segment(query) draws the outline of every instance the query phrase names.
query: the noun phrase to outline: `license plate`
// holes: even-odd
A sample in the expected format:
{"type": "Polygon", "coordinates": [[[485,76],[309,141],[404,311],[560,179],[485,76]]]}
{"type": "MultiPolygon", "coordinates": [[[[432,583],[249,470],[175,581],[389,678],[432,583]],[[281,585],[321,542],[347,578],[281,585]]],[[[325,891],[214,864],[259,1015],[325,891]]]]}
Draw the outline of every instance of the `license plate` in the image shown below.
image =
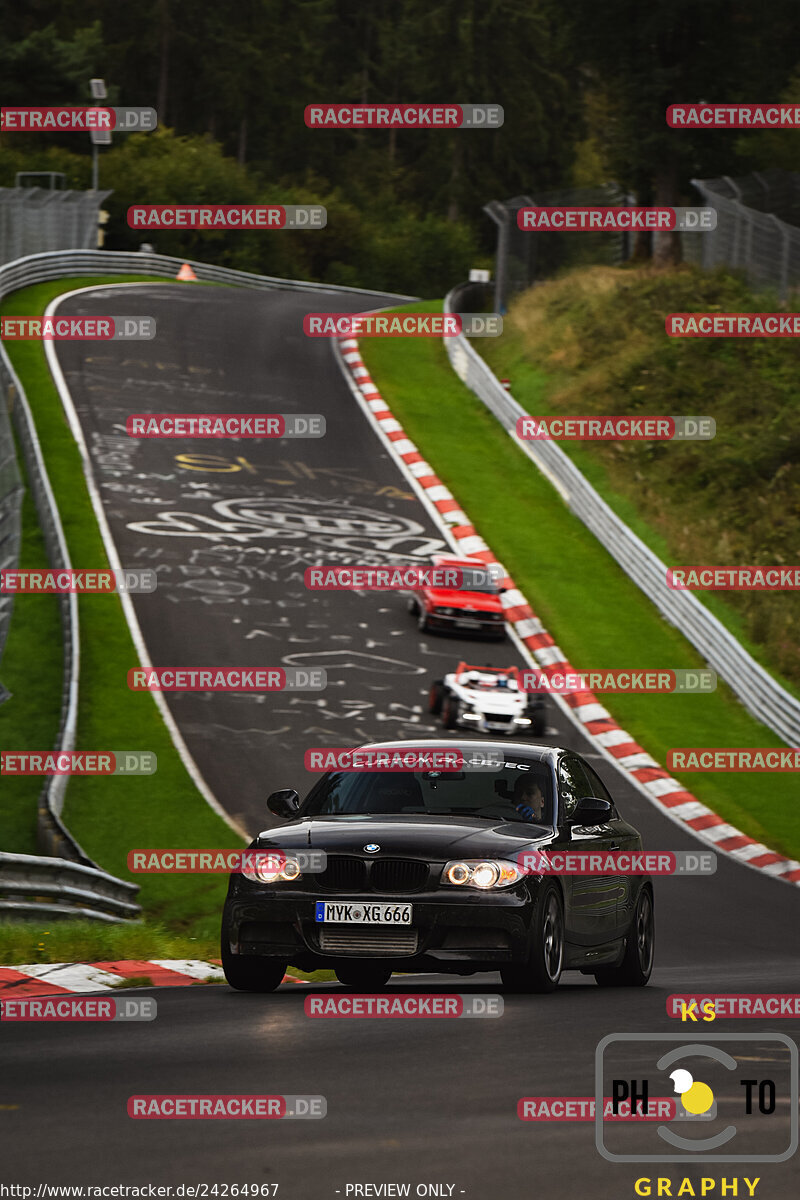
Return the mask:
{"type": "Polygon", "coordinates": [[[397,924],[410,925],[412,918],[412,904],[398,904],[354,902],[344,903],[317,901],[315,907],[315,922],[382,924],[397,924]]]}
{"type": "Polygon", "coordinates": [[[464,619],[456,621],[456,626],[460,628],[469,629],[481,629],[481,623],[476,620],[464,619]]]}

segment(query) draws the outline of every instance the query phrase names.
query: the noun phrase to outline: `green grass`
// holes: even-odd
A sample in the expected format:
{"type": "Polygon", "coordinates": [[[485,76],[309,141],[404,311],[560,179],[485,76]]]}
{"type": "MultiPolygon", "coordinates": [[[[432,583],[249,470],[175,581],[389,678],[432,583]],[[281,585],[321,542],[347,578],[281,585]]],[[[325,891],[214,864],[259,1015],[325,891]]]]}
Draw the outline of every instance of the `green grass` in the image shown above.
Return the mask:
{"type": "MultiPolygon", "coordinates": [[[[210,962],[219,961],[219,941],[218,930],[195,936],[178,933],[155,921],[111,925],[89,920],[59,920],[55,921],[0,921],[0,964],[43,964],[63,962],[101,962],[129,960],[146,962],[155,959],[192,959],[210,962]]],[[[290,966],[289,974],[307,980],[322,982],[336,979],[332,970],[325,970],[309,973],[290,966]]],[[[151,980],[143,974],[115,986],[121,988],[151,986],[151,980]]]]}
{"type": "MultiPolygon", "coordinates": [[[[138,662],[118,595],[80,595],[81,671],[77,749],[143,749],[156,753],[159,767],[154,775],[108,779],[76,776],[70,781],[63,819],[89,855],[103,868],[124,879],[134,878],[125,866],[128,850],[140,847],[238,847],[243,842],[207,804],[190,780],[149,693],[132,693],[126,686],[127,670],[138,662]]],[[[37,342],[8,342],[6,347],[22,382],[31,405],[74,566],[78,568],[107,568],[105,552],[83,476],[79,452],[70,434],[61,403],[47,367],[43,346],[37,342]]],[[[148,920],[164,926],[172,935],[190,935],[216,943],[227,878],[219,876],[136,875],[141,888],[139,898],[148,920]]],[[[49,599],[29,597],[29,624],[13,626],[0,678],[17,681],[14,698],[0,709],[0,740],[4,748],[12,748],[11,735],[23,737],[21,707],[31,704],[24,689],[45,686],[38,681],[27,684],[18,667],[12,680],[6,663],[23,663],[32,646],[53,636],[51,626],[35,626],[36,616],[45,622],[49,599]]],[[[74,288],[123,281],[116,277],[63,279],[13,293],[0,307],[3,316],[42,312],[56,296],[74,288]]],[[[12,828],[19,843],[28,813],[34,814],[41,781],[32,777],[14,793],[12,828]]],[[[66,933],[59,925],[57,961],[82,956],[80,934],[67,955],[60,948],[66,933]]],[[[141,936],[147,938],[152,926],[145,924],[141,936]]],[[[45,738],[47,729],[36,730],[36,738],[45,738]]],[[[9,961],[5,947],[0,952],[9,961]]]]}
{"type": "MultiPolygon", "coordinates": [[[[670,339],[664,333],[664,318],[669,311],[772,311],[779,307],[774,296],[753,294],[744,283],[720,270],[708,273],[685,267],[670,271],[594,267],[570,272],[516,298],[505,321],[503,337],[475,344],[496,375],[510,378],[515,399],[532,414],[710,415],[717,420],[716,438],[687,444],[561,442],[561,447],[617,514],[665,563],[796,563],[800,523],[800,483],[796,466],[800,448],[800,416],[795,398],[800,349],[791,339],[670,339]]],[[[800,610],[792,593],[697,592],[697,598],[790,693],[800,698],[800,610]]]]}
{"type": "MultiPolygon", "coordinates": [[[[580,669],[620,667],[651,668],[699,667],[705,665],[691,646],[656,610],[579,520],[571,514],[559,496],[476,397],[457,378],[438,339],[364,338],[359,345],[365,362],[392,411],[467,512],[478,531],[510,573],[573,666],[580,669]]],[[[726,686],[709,695],[608,695],[600,698],[619,722],[662,764],[669,748],[684,746],[782,746],[778,738],[747,714],[726,686]]],[[[796,804],[796,783],[791,775],[676,774],[699,799],[747,834],[792,857],[800,857],[800,826],[796,804]]],[[[440,305],[412,305],[399,311],[440,311],[440,305]]]]}
{"type": "Polygon", "coordinates": [[[161,958],[207,960],[219,957],[219,937],[210,933],[198,936],[177,933],[160,922],[146,920],[140,923],[109,924],[90,920],[72,920],[0,921],[0,961],[8,964],[132,960],[146,961],[161,958]]]}
{"type": "MultiPolygon", "coordinates": [[[[58,597],[20,594],[15,597],[7,642],[0,666],[0,679],[13,696],[0,709],[0,749],[39,750],[54,745],[59,725],[63,668],[62,632],[58,597]]],[[[8,776],[3,778],[0,802],[1,849],[8,853],[38,854],[36,834],[37,800],[43,781],[37,778],[8,776]]],[[[22,508],[22,533],[19,565],[23,570],[48,566],[45,546],[30,493],[25,491],[22,508]]]]}

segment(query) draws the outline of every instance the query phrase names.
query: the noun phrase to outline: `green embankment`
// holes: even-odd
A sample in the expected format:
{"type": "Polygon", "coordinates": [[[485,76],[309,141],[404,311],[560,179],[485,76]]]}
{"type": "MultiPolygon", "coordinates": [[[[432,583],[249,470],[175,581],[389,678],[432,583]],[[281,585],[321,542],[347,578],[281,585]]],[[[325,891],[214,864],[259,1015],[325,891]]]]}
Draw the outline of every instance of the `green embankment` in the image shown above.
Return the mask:
{"type": "MultiPolygon", "coordinates": [[[[533,415],[706,415],[717,420],[715,439],[681,444],[658,442],[564,442],[560,445],[622,519],[668,564],[796,564],[800,545],[800,409],[797,404],[800,345],[792,338],[668,338],[663,325],[669,312],[730,312],[775,311],[780,307],[774,295],[752,293],[743,282],[719,270],[708,274],[688,267],[672,270],[590,267],[543,284],[513,301],[500,339],[483,339],[475,345],[498,376],[510,378],[513,396],[533,415]]],[[[697,592],[698,598],[788,690],[800,698],[800,606],[793,592],[697,592]]]]}
{"type": "MultiPolygon", "coordinates": [[[[577,518],[476,397],[457,378],[438,339],[364,338],[359,345],[365,362],[392,411],[463,506],[480,533],[512,575],[571,663],[578,668],[691,668],[705,665],[689,643],[667,623],[577,518]]],[[[609,695],[602,699],[617,720],[661,763],[669,748],[687,746],[782,746],[778,738],[746,713],[727,687],[721,684],[715,693],[704,695],[609,695]]],[[[676,773],[689,790],[735,826],[783,854],[800,858],[800,827],[796,805],[796,783],[792,775],[676,773]]],[[[401,311],[440,311],[441,305],[411,305],[401,311]]],[[[709,407],[696,400],[687,411],[706,412],[709,407]]],[[[673,403],[658,410],[668,413],[685,411],[673,403]]],[[[575,414],[590,410],[582,404],[571,409],[575,414]]],[[[489,339],[474,343],[482,353],[489,339]]],[[[672,453],[682,454],[688,448],[672,446],[672,453]]],[[[621,406],[606,411],[628,411],[621,406]]]]}

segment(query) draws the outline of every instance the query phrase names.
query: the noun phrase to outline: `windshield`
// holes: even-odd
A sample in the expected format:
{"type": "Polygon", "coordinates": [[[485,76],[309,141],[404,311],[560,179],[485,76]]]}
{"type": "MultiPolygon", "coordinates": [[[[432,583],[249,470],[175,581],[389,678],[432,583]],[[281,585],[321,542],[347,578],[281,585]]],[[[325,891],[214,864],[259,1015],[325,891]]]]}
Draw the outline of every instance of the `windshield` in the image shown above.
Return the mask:
{"type": "Polygon", "coordinates": [[[534,760],[516,759],[495,770],[479,770],[464,772],[333,772],[322,778],[307,797],[302,809],[302,816],[400,815],[473,816],[496,820],[528,822],[544,825],[553,825],[552,789],[548,764],[534,760]]]}
{"type": "Polygon", "coordinates": [[[470,582],[464,586],[455,588],[445,587],[437,588],[437,591],[465,594],[472,593],[478,593],[494,595],[500,595],[501,589],[500,585],[488,580],[485,584],[470,582]]]}

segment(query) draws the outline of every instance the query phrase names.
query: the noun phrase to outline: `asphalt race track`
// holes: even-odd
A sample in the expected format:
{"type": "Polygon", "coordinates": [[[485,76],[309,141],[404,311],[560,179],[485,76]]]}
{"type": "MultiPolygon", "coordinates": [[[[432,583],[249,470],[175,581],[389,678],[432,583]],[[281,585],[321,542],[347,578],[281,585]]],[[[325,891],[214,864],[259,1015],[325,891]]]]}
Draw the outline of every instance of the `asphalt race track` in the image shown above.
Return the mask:
{"type": "MultiPolygon", "coordinates": [[[[506,996],[504,1016],[495,1020],[310,1020],[302,1011],[306,986],[285,984],[274,996],[239,995],[222,986],[156,990],[159,1015],[154,1023],[115,1025],[21,1025],[1,1033],[0,1086],[7,1182],[25,1183],[36,1177],[65,1183],[275,1183],[283,1200],[344,1197],[347,1184],[451,1184],[453,1197],[628,1197],[638,1177],[691,1178],[698,1193],[701,1176],[760,1177],[758,1197],[787,1197],[800,1189],[798,1157],[785,1164],[609,1163],[594,1149],[594,1123],[524,1123],[515,1114],[520,1096],[593,1095],[595,1047],[603,1036],[616,1032],[761,1034],[741,1055],[743,1077],[765,1078],[775,1071],[768,1033],[796,1034],[796,1021],[728,1020],[687,1027],[665,1016],[670,992],[800,992],[797,956],[800,891],[721,857],[715,876],[656,879],[657,964],[648,989],[604,990],[580,975],[567,974],[553,997],[506,996]],[[323,1121],[133,1121],[125,1103],[135,1093],[323,1094],[329,1110],[323,1121]]],[[[350,307],[327,296],[143,285],[123,290],[101,288],[63,303],[62,312],[150,313],[159,321],[156,342],[59,345],[59,355],[90,449],[114,538],[124,565],[158,568],[158,592],[134,600],[153,663],[163,666],[325,665],[330,686],[323,695],[167,696],[200,771],[226,809],[253,831],[274,823],[263,801],[273,788],[307,785],[301,757],[306,747],[435,734],[425,703],[430,680],[464,658],[506,666],[518,660],[513,647],[420,636],[400,594],[307,593],[301,572],[314,563],[424,561],[444,546],[440,534],[358,410],[325,341],[303,338],[302,313],[350,307]],[[123,429],[126,415],[142,411],[323,413],[329,434],[318,441],[130,441],[123,429]]],[[[701,849],[634,790],[553,707],[553,742],[572,746],[589,757],[650,849],[701,849]]],[[[499,992],[499,975],[449,982],[444,976],[396,977],[393,990],[499,992]]],[[[747,1152],[763,1153],[758,1118],[787,1134],[788,1105],[772,1117],[752,1118],[740,1137],[747,1152]]],[[[634,1055],[627,1074],[641,1079],[646,1063],[634,1055]]],[[[640,1131],[626,1128],[631,1150],[640,1131]]]]}

